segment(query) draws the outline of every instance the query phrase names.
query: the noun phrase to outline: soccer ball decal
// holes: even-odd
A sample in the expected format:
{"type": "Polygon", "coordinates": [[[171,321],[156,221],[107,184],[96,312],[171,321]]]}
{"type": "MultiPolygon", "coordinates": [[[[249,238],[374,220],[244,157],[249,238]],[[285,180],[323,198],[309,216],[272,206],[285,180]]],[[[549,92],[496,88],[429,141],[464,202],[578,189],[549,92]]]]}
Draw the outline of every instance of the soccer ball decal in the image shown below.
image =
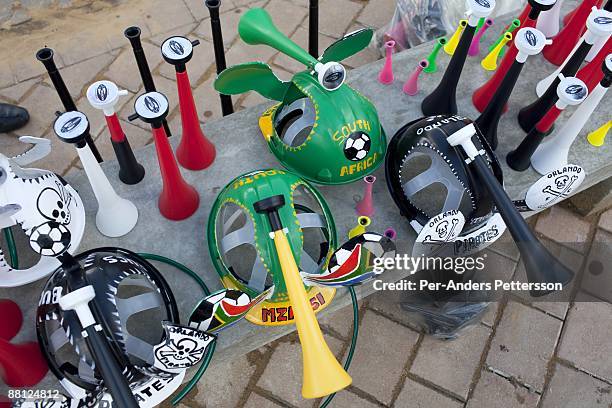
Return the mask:
{"type": "Polygon", "coordinates": [[[346,157],[350,160],[354,161],[358,161],[364,159],[368,154],[371,146],[371,142],[370,138],[365,132],[358,131],[349,135],[345,142],[344,147],[344,153],[346,157]]]}
{"type": "Polygon", "coordinates": [[[67,250],[71,240],[71,235],[66,226],[54,221],[49,221],[34,228],[30,236],[30,245],[35,252],[45,256],[56,256],[67,250]]]}

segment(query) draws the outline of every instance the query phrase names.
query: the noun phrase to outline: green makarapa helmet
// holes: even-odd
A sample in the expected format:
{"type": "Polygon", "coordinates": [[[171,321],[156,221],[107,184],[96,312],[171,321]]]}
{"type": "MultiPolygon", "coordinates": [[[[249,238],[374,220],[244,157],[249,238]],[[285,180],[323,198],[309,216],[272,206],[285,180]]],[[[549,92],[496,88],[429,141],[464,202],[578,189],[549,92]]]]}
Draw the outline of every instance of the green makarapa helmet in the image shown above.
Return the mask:
{"type": "MultiPolygon", "coordinates": [[[[269,169],[251,172],[234,179],[221,191],[212,208],[208,224],[208,236],[211,259],[225,287],[240,290],[253,297],[274,285],[274,291],[270,299],[262,302],[253,308],[246,318],[252,322],[265,325],[279,325],[293,323],[293,315],[275,248],[274,242],[270,237],[267,216],[254,212],[253,205],[259,200],[275,195],[283,195],[287,204],[278,210],[295,259],[301,271],[309,273],[322,273],[336,246],[336,230],[331,213],[321,194],[305,181],[293,174],[282,170],[269,169]]],[[[311,303],[317,312],[327,307],[335,292],[334,288],[310,287],[308,291],[311,303]]]]}
{"type": "Polygon", "coordinates": [[[307,66],[307,70],[294,75],[291,81],[285,82],[278,79],[269,66],[260,62],[242,64],[231,67],[220,73],[213,86],[223,94],[238,94],[254,90],[267,98],[281,102],[263,113],[259,121],[260,128],[272,152],[285,167],[310,181],[322,184],[344,184],[360,179],[374,171],[384,160],[386,149],[386,138],[375,108],[369,100],[354,89],[344,83],[346,72],[343,66],[337,62],[357,53],[368,45],[373,35],[372,29],[363,29],[347,35],[327,48],[319,59],[314,58],[275,28],[266,10],[256,8],[244,13],[239,24],[239,34],[247,44],[267,44],[307,66]]]}

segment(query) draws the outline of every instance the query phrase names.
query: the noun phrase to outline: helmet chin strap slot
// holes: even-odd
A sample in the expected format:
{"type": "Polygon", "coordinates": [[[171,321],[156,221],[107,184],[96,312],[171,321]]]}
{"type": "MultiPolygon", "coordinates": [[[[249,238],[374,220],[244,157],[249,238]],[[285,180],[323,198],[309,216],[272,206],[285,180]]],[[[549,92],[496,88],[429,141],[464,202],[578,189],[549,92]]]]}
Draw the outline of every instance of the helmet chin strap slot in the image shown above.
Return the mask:
{"type": "Polygon", "coordinates": [[[307,252],[303,250],[301,254],[300,263],[299,268],[300,266],[300,271],[306,272],[311,274],[319,272],[321,268],[307,252]]]}
{"type": "MultiPolygon", "coordinates": [[[[240,216],[244,214],[242,208],[237,208],[226,220],[223,225],[223,230],[226,235],[221,238],[219,246],[221,252],[225,257],[231,251],[243,245],[247,245],[255,249],[254,229],[253,222],[250,217],[246,217],[246,224],[240,228],[229,233],[227,233],[240,216]]],[[[258,292],[264,291],[268,273],[263,264],[260,258],[256,256],[253,263],[247,285],[250,288],[258,292]]],[[[230,208],[226,207],[223,212],[225,214],[230,208]]]]}
{"type": "Polygon", "coordinates": [[[68,343],[69,343],[69,340],[67,335],[63,328],[58,323],[58,327],[50,336],[49,341],[53,348],[57,350],[61,349],[62,347],[68,343]]]}
{"type": "Polygon", "coordinates": [[[424,189],[437,183],[442,184],[446,190],[446,196],[444,202],[443,208],[434,214],[429,214],[430,218],[439,213],[460,209],[465,194],[465,190],[446,161],[442,158],[441,154],[427,146],[421,145],[409,152],[406,161],[410,161],[411,156],[425,155],[431,159],[431,164],[429,168],[402,184],[402,188],[405,195],[408,199],[412,199],[416,194],[424,189]]]}
{"type": "Polygon", "coordinates": [[[82,358],[80,358],[78,364],[78,376],[87,381],[93,382],[97,381],[93,368],[89,364],[89,363],[82,358]]]}
{"type": "Polygon", "coordinates": [[[275,126],[282,141],[287,145],[292,147],[296,147],[304,143],[315,122],[316,116],[316,112],[312,103],[309,98],[305,97],[297,100],[293,102],[289,105],[282,108],[275,119],[275,126]]]}
{"type": "Polygon", "coordinates": [[[321,215],[316,213],[311,212],[309,213],[299,213],[296,215],[302,229],[307,228],[326,228],[325,220],[321,215]]]}

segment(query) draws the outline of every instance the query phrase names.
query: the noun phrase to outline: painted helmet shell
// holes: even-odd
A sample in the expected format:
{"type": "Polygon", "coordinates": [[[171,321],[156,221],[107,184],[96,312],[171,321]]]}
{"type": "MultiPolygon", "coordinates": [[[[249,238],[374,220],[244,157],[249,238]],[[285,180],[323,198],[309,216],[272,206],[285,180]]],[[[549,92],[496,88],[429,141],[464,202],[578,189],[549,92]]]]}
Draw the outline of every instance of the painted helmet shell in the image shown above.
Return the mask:
{"type": "MultiPolygon", "coordinates": [[[[407,218],[415,229],[426,224],[428,220],[441,213],[452,210],[460,210],[464,215],[466,222],[460,237],[472,234],[487,225],[487,221],[493,216],[495,207],[492,197],[477,175],[465,162],[466,156],[461,148],[451,146],[446,140],[447,136],[473,122],[469,119],[458,115],[439,115],[418,119],[407,124],[398,130],[390,142],[386,159],[386,172],[387,186],[401,214],[407,218]]],[[[484,149],[489,164],[497,179],[502,183],[503,179],[500,165],[487,143],[478,130],[477,148],[484,149]]]]}
{"type": "MultiPolygon", "coordinates": [[[[154,346],[163,338],[164,322],[179,324],[178,309],[171,290],[161,274],[151,264],[132,252],[117,248],[98,248],[81,253],[74,258],[83,268],[88,283],[94,287],[97,296],[89,303],[96,306],[99,322],[110,341],[108,343],[122,366],[134,389],[160,376],[168,378],[162,385],[165,391],[180,384],[184,373],[173,376],[154,367],[152,362],[154,346]]],[[[80,323],[73,310],[63,310],[58,303],[59,298],[68,291],[68,276],[64,267],[58,267],[49,278],[43,289],[37,311],[37,331],[39,343],[52,371],[72,396],[94,405],[99,398],[104,398],[102,380],[97,370],[92,356],[82,336],[80,323]]]]}
{"type": "MultiPolygon", "coordinates": [[[[209,217],[208,230],[209,249],[212,261],[225,287],[240,290],[253,297],[274,285],[274,291],[270,299],[263,301],[252,309],[245,318],[257,324],[272,325],[291,324],[293,320],[290,304],[273,240],[269,237],[270,227],[266,215],[254,212],[253,203],[274,195],[284,195],[286,204],[278,211],[296,262],[300,270],[312,273],[321,273],[336,246],[336,230],[331,213],[321,194],[304,180],[285,170],[269,169],[250,172],[234,179],[220,192],[213,206],[209,217]]],[[[335,293],[335,289],[310,287],[308,291],[314,308],[317,312],[327,306],[335,293]]]]}
{"type": "Polygon", "coordinates": [[[343,184],[353,182],[373,172],[384,160],[387,142],[385,134],[374,106],[367,98],[345,83],[333,91],[325,90],[310,72],[304,71],[295,75],[283,101],[264,112],[259,122],[261,131],[271,150],[284,167],[309,181],[320,184],[343,184]]]}
{"type": "Polygon", "coordinates": [[[9,216],[0,214],[0,224],[10,225],[21,229],[32,245],[36,245],[38,260],[35,265],[17,270],[8,264],[0,247],[0,287],[14,287],[33,282],[50,274],[60,265],[55,256],[65,249],[70,253],[74,253],[78,248],[84,233],[86,220],[83,202],[76,190],[61,177],[50,171],[34,168],[23,168],[17,162],[20,157],[10,158],[0,153],[0,210],[14,206],[17,210],[9,216]]]}

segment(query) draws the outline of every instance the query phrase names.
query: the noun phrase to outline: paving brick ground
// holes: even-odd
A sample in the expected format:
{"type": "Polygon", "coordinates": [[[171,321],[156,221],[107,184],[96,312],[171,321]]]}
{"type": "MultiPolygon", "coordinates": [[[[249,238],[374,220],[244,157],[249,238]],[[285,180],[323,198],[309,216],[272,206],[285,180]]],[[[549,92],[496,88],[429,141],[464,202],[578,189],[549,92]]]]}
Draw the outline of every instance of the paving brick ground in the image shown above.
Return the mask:
{"type": "MultiPolygon", "coordinates": [[[[612,243],[612,211],[586,219],[565,208],[555,208],[531,221],[548,246],[577,272],[579,284],[572,286],[572,303],[531,303],[528,299],[508,296],[493,304],[479,321],[456,340],[444,341],[418,333],[399,304],[402,297],[396,293],[380,293],[360,302],[360,334],[351,372],[355,383],[337,395],[332,407],[473,408],[612,408],[612,298],[609,259],[592,243],[612,243]]],[[[91,132],[106,160],[113,156],[102,116],[90,107],[83,95],[88,84],[97,79],[111,79],[132,93],[118,105],[119,117],[135,148],[151,142],[151,134],[143,122],[128,123],[135,94],[143,91],[130,48],[121,31],[130,24],[142,26],[143,42],[158,88],[170,98],[172,109],[168,120],[175,131],[180,129],[173,69],[161,59],[158,46],[167,36],[179,34],[202,41],[188,67],[202,123],[221,117],[217,94],[212,90],[214,71],[209,18],[202,0],[87,2],[83,7],[52,12],[46,19],[36,19],[0,38],[0,101],[19,103],[30,110],[32,121],[18,133],[51,138],[54,152],[39,165],[64,174],[78,163],[74,150],[52,136],[50,128],[54,111],[60,108],[59,101],[34,53],[45,44],[56,49],[56,61],[78,106],[88,115],[92,124],[91,132]],[[8,42],[19,41],[21,46],[16,52],[8,42]]],[[[299,394],[301,367],[299,344],[295,333],[232,361],[213,364],[196,390],[184,400],[180,407],[316,407],[321,401],[304,401],[299,394]]],[[[279,76],[286,79],[302,66],[266,47],[245,46],[236,36],[238,19],[248,7],[266,7],[283,32],[303,46],[307,45],[307,0],[224,0],[221,12],[229,64],[257,59],[271,63],[279,76]]],[[[395,0],[322,0],[319,42],[322,49],[348,31],[365,26],[379,27],[391,19],[395,0]]],[[[352,330],[352,310],[347,308],[320,320],[331,348],[338,357],[346,356],[352,330]]],[[[505,280],[525,273],[508,233],[491,249],[489,257],[505,280]]],[[[379,53],[370,49],[346,61],[350,68],[379,59],[379,53]]],[[[253,92],[233,99],[237,110],[266,101],[253,92]]],[[[19,152],[15,134],[0,134],[0,150],[12,154],[19,152]]]]}

